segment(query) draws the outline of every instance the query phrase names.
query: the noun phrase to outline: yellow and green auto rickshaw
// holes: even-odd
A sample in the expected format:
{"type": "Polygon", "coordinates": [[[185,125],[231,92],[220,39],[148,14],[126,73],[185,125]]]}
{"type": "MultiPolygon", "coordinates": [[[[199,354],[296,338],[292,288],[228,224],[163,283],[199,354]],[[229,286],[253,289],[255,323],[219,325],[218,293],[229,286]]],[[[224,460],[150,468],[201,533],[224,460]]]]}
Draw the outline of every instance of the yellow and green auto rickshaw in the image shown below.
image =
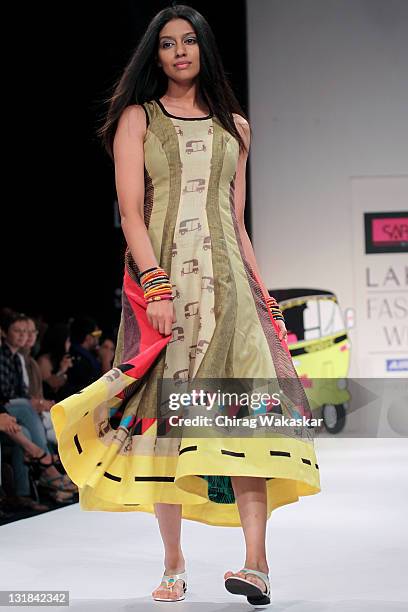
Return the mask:
{"type": "Polygon", "coordinates": [[[335,294],[326,290],[306,288],[268,290],[270,295],[275,297],[283,313],[288,334],[287,341],[294,365],[307,395],[314,417],[323,419],[323,423],[327,431],[334,434],[342,430],[345,424],[346,410],[351,396],[347,388],[347,376],[349,368],[351,344],[346,330],[353,327],[352,308],[345,312],[346,324],[335,294]]]}

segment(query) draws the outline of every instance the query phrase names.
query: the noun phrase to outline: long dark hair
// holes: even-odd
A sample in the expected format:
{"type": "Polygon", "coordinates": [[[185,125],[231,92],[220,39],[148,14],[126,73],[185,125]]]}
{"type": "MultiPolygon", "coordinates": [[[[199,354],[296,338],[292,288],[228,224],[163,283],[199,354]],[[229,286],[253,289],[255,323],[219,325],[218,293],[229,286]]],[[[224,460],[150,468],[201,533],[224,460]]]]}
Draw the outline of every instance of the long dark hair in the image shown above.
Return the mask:
{"type": "Polygon", "coordinates": [[[66,353],[65,344],[70,335],[70,328],[68,324],[64,323],[58,323],[46,329],[39,353],[37,358],[45,354],[48,354],[53,367],[52,369],[53,373],[59,369],[59,365],[65,353],[66,353]]]}
{"type": "Polygon", "coordinates": [[[233,92],[225,72],[214,35],[206,19],[195,9],[186,5],[174,5],[160,11],[152,20],[130,59],[122,75],[114,85],[113,92],[105,102],[108,108],[103,124],[97,131],[108,154],[113,160],[113,141],[118,121],[125,108],[131,104],[141,104],[165,93],[167,88],[167,76],[156,64],[159,33],[167,22],[175,18],[187,19],[195,30],[200,51],[200,71],[196,81],[200,95],[214,115],[225,129],[238,140],[240,148],[246,150],[245,144],[235,125],[232,113],[236,113],[248,120],[233,92]]]}

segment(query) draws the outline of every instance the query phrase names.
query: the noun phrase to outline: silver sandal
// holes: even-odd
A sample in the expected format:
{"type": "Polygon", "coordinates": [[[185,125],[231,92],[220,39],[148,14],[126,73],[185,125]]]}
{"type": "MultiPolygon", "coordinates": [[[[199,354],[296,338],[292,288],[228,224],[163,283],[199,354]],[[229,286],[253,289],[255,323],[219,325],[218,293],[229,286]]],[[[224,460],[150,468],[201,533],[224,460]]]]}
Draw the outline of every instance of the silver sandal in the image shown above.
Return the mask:
{"type": "Polygon", "coordinates": [[[269,578],[268,574],[257,570],[253,570],[249,568],[244,568],[240,571],[246,574],[252,574],[257,576],[264,581],[266,588],[265,592],[258,586],[256,584],[241,577],[236,576],[232,576],[225,579],[225,586],[228,591],[235,594],[239,594],[247,596],[247,600],[250,604],[260,608],[270,606],[270,594],[271,594],[269,578]]]}
{"type": "Polygon", "coordinates": [[[179,598],[167,598],[153,597],[154,600],[159,601],[180,601],[185,599],[185,593],[187,589],[187,575],[186,571],[176,574],[163,574],[162,580],[160,584],[165,584],[166,588],[172,591],[174,586],[179,579],[184,582],[183,587],[183,592],[179,598]]]}

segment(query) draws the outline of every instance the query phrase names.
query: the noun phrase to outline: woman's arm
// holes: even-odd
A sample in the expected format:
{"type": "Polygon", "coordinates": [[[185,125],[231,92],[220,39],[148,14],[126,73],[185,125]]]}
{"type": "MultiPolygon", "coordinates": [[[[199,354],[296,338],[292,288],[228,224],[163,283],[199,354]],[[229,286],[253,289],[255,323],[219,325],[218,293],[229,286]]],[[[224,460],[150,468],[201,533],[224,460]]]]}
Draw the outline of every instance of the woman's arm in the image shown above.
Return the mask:
{"type": "Polygon", "coordinates": [[[250,128],[248,123],[241,115],[234,114],[235,123],[247,147],[247,151],[241,152],[238,160],[235,181],[234,205],[240,236],[244,251],[245,256],[256,275],[260,286],[265,298],[270,297],[267,289],[261,278],[261,276],[252,245],[245,227],[244,217],[244,213],[246,197],[246,167],[250,142],[250,128]]]}
{"type": "Polygon", "coordinates": [[[42,354],[44,355],[39,356],[37,361],[43,382],[44,380],[54,391],[58,391],[66,382],[66,376],[56,375],[58,374],[52,374],[52,365],[50,360],[46,354],[42,354]]]}
{"type": "MultiPolygon", "coordinates": [[[[113,147],[115,163],[115,176],[119,207],[121,218],[121,225],[130,253],[140,272],[159,266],[153,248],[144,219],[144,138],[146,131],[146,116],[142,105],[131,105],[124,110],[119,120],[115,135],[113,147]]],[[[172,300],[162,299],[147,304],[146,312],[150,325],[162,334],[168,335],[172,334],[172,325],[176,320],[175,309],[172,300]]],[[[163,271],[168,278],[168,270],[163,271]]]]}
{"type": "MultiPolygon", "coordinates": [[[[234,206],[240,236],[245,256],[257,278],[258,283],[263,294],[265,301],[271,297],[265,285],[262,280],[260,272],[255,256],[252,244],[245,227],[244,217],[244,213],[246,197],[246,166],[250,144],[250,128],[248,122],[238,114],[234,114],[234,118],[237,128],[245,142],[247,151],[241,151],[238,159],[235,179],[234,206]]],[[[279,328],[279,339],[286,339],[287,333],[286,327],[284,321],[280,320],[275,321],[279,328]]]]}
{"type": "Polygon", "coordinates": [[[144,148],[143,143],[146,130],[146,118],[145,113],[141,105],[131,105],[124,110],[119,120],[115,135],[113,147],[115,164],[115,174],[116,188],[121,219],[121,226],[132,257],[141,272],[158,265],[144,220],[144,148]]]}

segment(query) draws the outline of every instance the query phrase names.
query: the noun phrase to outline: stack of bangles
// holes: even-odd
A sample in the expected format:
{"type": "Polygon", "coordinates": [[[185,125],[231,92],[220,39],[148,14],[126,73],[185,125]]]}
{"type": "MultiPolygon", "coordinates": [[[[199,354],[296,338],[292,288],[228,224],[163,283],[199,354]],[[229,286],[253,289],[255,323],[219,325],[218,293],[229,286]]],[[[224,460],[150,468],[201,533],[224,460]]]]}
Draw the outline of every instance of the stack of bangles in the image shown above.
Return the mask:
{"type": "MultiPolygon", "coordinates": [[[[158,266],[147,269],[139,274],[138,277],[144,292],[144,296],[146,303],[148,303],[165,299],[169,300],[173,300],[172,287],[168,276],[164,269],[158,266]]],[[[265,300],[271,312],[274,320],[285,320],[282,313],[275,298],[271,296],[265,300]]]]}
{"type": "Polygon", "coordinates": [[[157,266],[148,269],[138,274],[139,280],[144,292],[145,303],[148,303],[161,300],[173,300],[172,287],[168,275],[161,267],[157,266]]]}
{"type": "Polygon", "coordinates": [[[266,298],[266,302],[268,307],[272,314],[273,319],[276,321],[276,320],[280,320],[284,321],[284,317],[281,310],[278,305],[277,301],[274,297],[270,296],[269,298],[266,298]]]}

